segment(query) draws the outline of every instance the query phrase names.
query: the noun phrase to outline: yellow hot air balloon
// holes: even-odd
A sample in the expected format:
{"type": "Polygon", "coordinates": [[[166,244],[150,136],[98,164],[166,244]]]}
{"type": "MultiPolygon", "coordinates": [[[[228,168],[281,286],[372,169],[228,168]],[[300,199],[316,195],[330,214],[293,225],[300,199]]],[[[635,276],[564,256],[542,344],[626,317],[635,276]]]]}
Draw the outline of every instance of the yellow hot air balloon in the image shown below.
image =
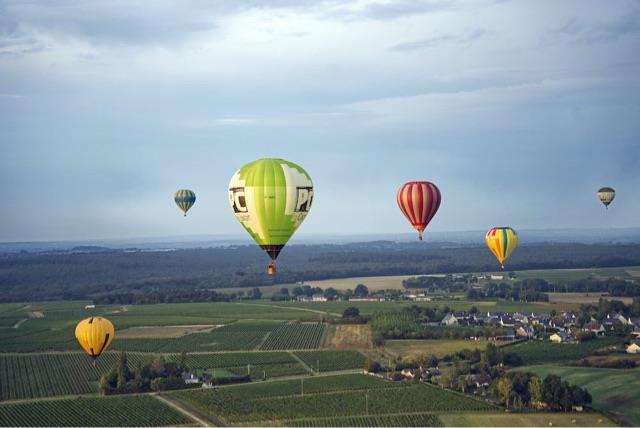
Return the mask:
{"type": "Polygon", "coordinates": [[[109,346],[115,336],[115,332],[113,324],[105,318],[96,316],[82,320],[78,323],[75,330],[75,336],[84,351],[93,358],[94,367],[96,358],[100,356],[109,346]]]}
{"type": "Polygon", "coordinates": [[[511,227],[494,227],[487,232],[485,238],[487,245],[491,251],[500,263],[503,269],[505,260],[512,255],[518,245],[518,235],[511,227]]]}

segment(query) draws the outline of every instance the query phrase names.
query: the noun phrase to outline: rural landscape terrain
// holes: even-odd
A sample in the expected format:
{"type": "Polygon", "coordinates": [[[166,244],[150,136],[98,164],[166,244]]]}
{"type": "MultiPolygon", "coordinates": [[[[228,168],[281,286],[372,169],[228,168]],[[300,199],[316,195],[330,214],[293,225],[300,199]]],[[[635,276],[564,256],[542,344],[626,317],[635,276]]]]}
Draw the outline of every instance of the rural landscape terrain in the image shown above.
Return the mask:
{"type": "MultiPolygon", "coordinates": [[[[404,274],[364,276],[370,257],[376,257],[376,246],[343,245],[330,248],[309,246],[291,252],[293,257],[311,257],[323,250],[326,270],[345,262],[331,255],[340,253],[361,276],[307,280],[250,286],[232,287],[239,277],[250,276],[254,266],[248,263],[245,274],[234,271],[235,259],[252,253],[252,248],[143,252],[80,248],[69,251],[4,254],[0,261],[0,282],[6,303],[0,304],[0,426],[128,425],[133,426],[203,425],[352,426],[607,426],[640,424],[640,353],[632,353],[640,332],[640,260],[633,263],[640,247],[610,248],[609,258],[602,258],[606,245],[579,246],[571,266],[545,269],[486,270],[482,253],[466,247],[446,250],[452,257],[468,253],[465,263],[481,269],[443,269],[448,259],[426,257],[409,262],[404,274]],[[182,265],[182,282],[154,276],[131,283],[116,280],[129,264],[144,272],[148,263],[163,264],[166,271],[196,253],[230,254],[224,265],[210,274],[211,287],[201,288],[189,283],[207,277],[196,270],[200,258],[182,265]],[[115,340],[94,366],[75,341],[74,328],[79,319],[103,315],[116,325],[115,340]],[[56,300],[23,301],[18,293],[25,288],[56,300]]],[[[415,250],[406,244],[380,243],[378,248],[395,248],[410,261],[414,250],[429,253],[432,249],[415,250]]],[[[547,247],[525,247],[512,264],[526,266],[526,254],[549,251],[547,247]]],[[[283,261],[283,274],[322,278],[322,271],[288,272],[283,261]]]]}

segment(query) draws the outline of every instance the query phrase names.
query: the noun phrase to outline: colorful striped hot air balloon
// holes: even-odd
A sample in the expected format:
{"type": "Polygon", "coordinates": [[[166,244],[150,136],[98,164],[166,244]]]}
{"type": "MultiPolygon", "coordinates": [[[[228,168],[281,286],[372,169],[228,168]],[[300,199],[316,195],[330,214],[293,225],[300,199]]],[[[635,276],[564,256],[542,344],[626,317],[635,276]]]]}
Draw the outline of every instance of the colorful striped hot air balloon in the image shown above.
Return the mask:
{"type": "Polygon", "coordinates": [[[196,198],[195,193],[191,190],[187,189],[180,189],[175,193],[174,200],[176,204],[183,212],[186,217],[187,211],[195,204],[196,198]]]}
{"type": "Polygon", "coordinates": [[[75,336],[84,351],[93,358],[95,366],[95,360],[107,349],[114,338],[115,332],[113,324],[104,317],[94,316],[83,320],[78,323],[75,330],[75,336]]]}
{"type": "Polygon", "coordinates": [[[615,197],[615,191],[613,188],[609,187],[603,187],[598,190],[597,195],[598,198],[605,206],[607,210],[609,205],[614,199],[615,197]]]}
{"type": "Polygon", "coordinates": [[[427,181],[412,181],[404,184],[397,192],[397,201],[401,210],[411,224],[418,232],[418,239],[423,240],[422,236],[425,229],[436,213],[441,203],[441,193],[436,185],[427,181]]]}
{"type": "Polygon", "coordinates": [[[485,237],[487,245],[491,251],[500,263],[503,269],[505,260],[512,255],[518,245],[518,236],[515,230],[509,227],[494,227],[487,232],[485,237]]]}
{"type": "Polygon", "coordinates": [[[275,273],[275,261],[284,246],[306,217],[311,207],[314,193],[313,184],[308,173],[300,166],[282,159],[259,159],[241,167],[232,177],[229,186],[229,202],[235,216],[260,247],[270,256],[271,262],[267,270],[269,274],[275,273]]]}

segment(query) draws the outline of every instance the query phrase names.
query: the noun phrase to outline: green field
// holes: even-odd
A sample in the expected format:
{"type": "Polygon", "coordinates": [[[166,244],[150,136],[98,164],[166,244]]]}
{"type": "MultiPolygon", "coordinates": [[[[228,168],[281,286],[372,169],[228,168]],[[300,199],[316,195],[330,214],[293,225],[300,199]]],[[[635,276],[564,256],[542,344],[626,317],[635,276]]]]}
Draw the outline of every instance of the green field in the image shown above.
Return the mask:
{"type": "Polygon", "coordinates": [[[575,426],[586,427],[605,427],[616,426],[616,424],[604,415],[592,412],[586,413],[493,413],[486,412],[482,413],[475,412],[465,413],[457,413],[448,413],[438,414],[438,416],[445,426],[456,427],[475,427],[479,426],[490,427],[512,427],[516,426],[533,427],[571,427],[575,426]]]}
{"type": "Polygon", "coordinates": [[[363,369],[366,361],[366,358],[360,352],[352,350],[345,350],[343,351],[310,351],[306,352],[302,351],[296,352],[294,354],[315,371],[320,373],[330,371],[353,369],[363,369]]]}
{"type": "Polygon", "coordinates": [[[266,350],[299,349],[316,349],[320,347],[326,328],[326,324],[314,323],[308,323],[304,324],[284,324],[271,331],[259,349],[266,350]]]}
{"type": "Polygon", "coordinates": [[[599,268],[571,269],[552,269],[516,271],[517,279],[539,278],[554,283],[560,283],[574,280],[585,279],[592,276],[598,279],[606,279],[614,277],[623,279],[640,278],[640,266],[631,266],[627,267],[599,268]]]}
{"type": "Polygon", "coordinates": [[[632,369],[609,369],[574,367],[563,367],[551,365],[542,365],[540,366],[530,366],[518,368],[518,370],[524,370],[533,372],[543,378],[550,373],[559,375],[562,379],[588,389],[593,398],[593,408],[608,412],[627,424],[636,426],[640,426],[640,368],[632,369]]]}
{"type": "Polygon", "coordinates": [[[241,423],[260,424],[264,421],[284,421],[306,418],[325,418],[328,412],[334,417],[346,417],[371,415],[405,414],[419,408],[421,412],[447,411],[490,411],[496,408],[482,401],[427,385],[394,383],[363,375],[352,375],[352,377],[342,376],[320,377],[302,382],[288,381],[264,383],[259,391],[256,385],[245,385],[223,388],[216,390],[182,391],[171,393],[172,397],[183,400],[202,411],[223,419],[227,423],[236,424],[241,423]]]}
{"type": "Polygon", "coordinates": [[[437,415],[429,413],[415,413],[417,414],[397,415],[389,415],[385,416],[379,415],[371,415],[331,418],[305,419],[292,420],[287,422],[287,426],[306,427],[402,427],[435,427],[444,426],[437,415]]]}
{"type": "Polygon", "coordinates": [[[11,404],[0,404],[0,426],[146,426],[163,426],[192,424],[192,420],[151,396],[138,395],[125,397],[79,398],[61,399],[11,404]]]}
{"type": "Polygon", "coordinates": [[[606,337],[580,343],[555,343],[548,341],[531,340],[523,343],[518,343],[504,348],[504,352],[512,352],[518,354],[522,359],[524,363],[529,365],[562,362],[566,362],[583,358],[590,355],[596,350],[616,345],[622,342],[622,338],[610,337],[606,337]]]}
{"type": "Polygon", "coordinates": [[[446,339],[438,340],[411,340],[387,340],[385,343],[385,350],[394,355],[406,358],[407,356],[423,354],[429,356],[434,355],[440,358],[460,351],[464,349],[468,349],[472,350],[476,348],[483,350],[490,342],[485,340],[478,341],[462,340],[450,340],[446,339]]]}

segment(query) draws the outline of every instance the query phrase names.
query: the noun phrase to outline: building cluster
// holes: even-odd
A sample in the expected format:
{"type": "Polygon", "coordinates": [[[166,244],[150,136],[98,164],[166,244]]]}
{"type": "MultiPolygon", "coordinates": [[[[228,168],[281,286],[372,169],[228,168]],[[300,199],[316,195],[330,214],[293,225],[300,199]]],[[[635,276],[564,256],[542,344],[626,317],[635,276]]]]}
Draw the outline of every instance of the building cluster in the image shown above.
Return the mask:
{"type": "Polygon", "coordinates": [[[627,317],[618,313],[609,313],[600,322],[593,317],[586,323],[581,323],[578,315],[572,312],[563,312],[554,316],[547,313],[532,313],[528,314],[503,312],[488,313],[448,312],[438,324],[451,327],[457,326],[474,327],[496,326],[506,329],[502,335],[495,337],[499,340],[512,340],[548,336],[549,340],[558,343],[576,342],[580,334],[590,333],[596,336],[603,336],[613,331],[616,326],[632,329],[632,334],[636,339],[640,339],[640,317],[627,317]]]}

